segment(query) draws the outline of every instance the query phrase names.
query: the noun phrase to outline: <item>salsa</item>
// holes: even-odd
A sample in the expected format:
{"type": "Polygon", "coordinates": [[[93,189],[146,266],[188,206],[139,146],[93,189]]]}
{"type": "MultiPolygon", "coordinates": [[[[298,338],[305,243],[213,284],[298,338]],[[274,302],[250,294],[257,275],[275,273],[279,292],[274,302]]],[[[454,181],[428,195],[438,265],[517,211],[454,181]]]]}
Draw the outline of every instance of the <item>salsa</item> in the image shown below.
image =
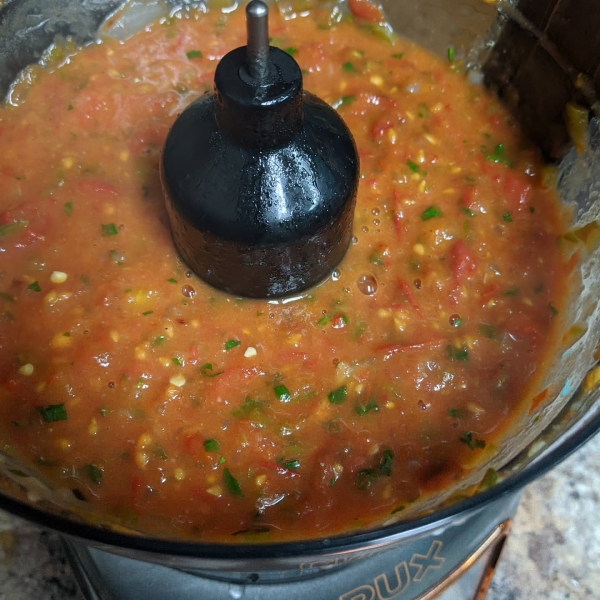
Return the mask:
{"type": "Polygon", "coordinates": [[[70,506],[93,510],[104,521],[145,532],[233,542],[242,534],[263,542],[336,534],[409,514],[420,501],[465,479],[480,464],[492,458],[509,425],[531,406],[536,381],[553,346],[558,315],[565,301],[566,268],[557,242],[563,228],[554,191],[544,183],[544,166],[497,102],[480,87],[469,84],[453,49],[444,60],[386,32],[373,5],[354,1],[353,12],[334,22],[319,9],[290,21],[271,11],[271,42],[293,55],[304,71],[304,86],[337,109],[353,133],[360,154],[361,174],[351,248],[329,279],[298,297],[275,301],[239,299],[216,291],[194,276],[178,257],[171,240],[159,178],[159,156],[169,127],[187,104],[211,88],[215,65],[226,52],[245,43],[244,12],[182,10],[121,43],[108,38],[80,50],[55,46],[44,65],[29,68],[13,88],[0,117],[0,443],[3,453],[21,460],[30,473],[67,494],[70,506]]]}

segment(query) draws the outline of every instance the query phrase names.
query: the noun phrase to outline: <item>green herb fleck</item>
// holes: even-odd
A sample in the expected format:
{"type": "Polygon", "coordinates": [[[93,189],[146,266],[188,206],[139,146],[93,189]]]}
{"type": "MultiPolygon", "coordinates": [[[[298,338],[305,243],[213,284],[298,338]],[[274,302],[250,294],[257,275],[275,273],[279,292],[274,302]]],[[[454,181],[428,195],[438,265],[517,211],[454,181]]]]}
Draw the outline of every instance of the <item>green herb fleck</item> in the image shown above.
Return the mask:
{"type": "Polygon", "coordinates": [[[347,386],[343,385],[335,390],[328,394],[328,399],[330,403],[335,404],[340,404],[344,402],[346,398],[347,394],[347,386]]]}
{"type": "Polygon", "coordinates": [[[67,108],[68,111],[72,111],[74,107],[73,106],[72,104],[69,104],[67,108]]]}
{"type": "Polygon", "coordinates": [[[264,407],[264,403],[256,400],[250,397],[246,397],[243,403],[236,410],[232,411],[232,416],[243,419],[247,419],[258,414],[262,411],[264,407]]]}
{"type": "Polygon", "coordinates": [[[399,60],[400,59],[402,59],[404,55],[403,53],[394,53],[396,54],[392,54],[392,57],[399,60]]]}
{"type": "Polygon", "coordinates": [[[475,214],[471,209],[464,207],[462,207],[461,210],[463,213],[470,217],[474,217],[475,215],[475,214]]]}
{"type": "Polygon", "coordinates": [[[548,303],[548,308],[549,308],[553,316],[554,316],[558,315],[559,311],[558,310],[551,302],[548,303]]]}
{"type": "Polygon", "coordinates": [[[122,253],[117,250],[114,249],[109,251],[109,259],[112,263],[113,262],[119,266],[123,266],[123,260],[120,260],[123,258],[122,253]]]}
{"type": "Polygon", "coordinates": [[[457,348],[452,345],[447,345],[447,353],[450,360],[454,362],[457,361],[464,362],[468,362],[469,355],[468,348],[463,346],[464,347],[457,348]]]}
{"type": "Polygon", "coordinates": [[[191,59],[202,58],[203,56],[202,52],[199,50],[191,50],[185,53],[188,59],[191,59]]]}
{"type": "Polygon", "coordinates": [[[297,48],[295,47],[289,47],[285,49],[285,52],[291,56],[294,56],[297,52],[297,48]]]}
{"type": "Polygon", "coordinates": [[[450,323],[452,327],[456,328],[460,328],[463,324],[463,319],[458,315],[453,315],[450,320],[450,323]]]}
{"type": "Polygon", "coordinates": [[[50,405],[43,407],[36,407],[36,409],[41,415],[44,421],[49,423],[64,420],[66,420],[68,417],[66,410],[63,403],[55,405],[50,405]]]}
{"type": "Polygon", "coordinates": [[[144,316],[147,316],[153,314],[154,311],[150,310],[146,311],[145,311],[141,313],[143,317],[144,316]]]}
{"type": "Polygon", "coordinates": [[[448,414],[451,418],[458,419],[462,417],[464,413],[465,412],[459,409],[451,408],[449,409],[448,410],[448,414]]]}
{"type": "Polygon", "coordinates": [[[368,328],[368,326],[366,321],[359,321],[354,329],[353,334],[353,338],[356,340],[360,339],[366,332],[368,328]]]}
{"type": "Polygon", "coordinates": [[[220,446],[219,442],[215,439],[211,438],[206,440],[203,443],[204,448],[206,452],[217,452],[220,450],[220,446]]]}
{"type": "Polygon", "coordinates": [[[506,213],[502,215],[502,217],[503,221],[508,222],[512,222],[513,220],[511,212],[506,212],[506,213]]]}
{"type": "Polygon", "coordinates": [[[290,470],[295,470],[299,468],[300,468],[301,464],[299,460],[295,459],[291,460],[285,461],[281,461],[282,466],[287,469],[290,470]]]}
{"type": "Polygon", "coordinates": [[[496,328],[488,324],[482,323],[481,323],[478,328],[479,332],[485,337],[491,339],[495,339],[496,337],[496,328]]]}
{"type": "Polygon", "coordinates": [[[70,217],[73,211],[73,203],[71,200],[63,205],[63,209],[65,213],[70,217]]]}
{"type": "Polygon", "coordinates": [[[0,292],[0,298],[10,303],[15,303],[15,300],[13,296],[5,292],[0,292]]]}
{"type": "Polygon", "coordinates": [[[503,294],[505,296],[515,296],[519,294],[520,290],[520,288],[516,286],[512,286],[504,291],[503,294]]]}
{"type": "Polygon", "coordinates": [[[496,145],[493,152],[485,155],[485,159],[491,162],[498,163],[506,164],[508,166],[512,166],[512,162],[506,157],[504,144],[501,143],[496,145]]]}
{"type": "Polygon", "coordinates": [[[407,160],[407,165],[412,172],[423,176],[427,175],[425,171],[421,170],[418,164],[410,160],[407,160]]]}
{"type": "Polygon", "coordinates": [[[183,365],[179,358],[175,357],[174,356],[171,360],[174,365],[182,367],[183,365]]]}
{"type": "Polygon", "coordinates": [[[93,484],[100,485],[103,477],[103,472],[97,465],[89,464],[84,467],[84,471],[86,475],[90,480],[93,484]]]}
{"type": "Polygon", "coordinates": [[[217,372],[213,370],[213,365],[210,363],[206,363],[200,367],[200,373],[205,377],[211,378],[216,377],[222,374],[223,372],[224,371],[219,371],[217,372]]]}
{"type": "Polygon", "coordinates": [[[442,217],[443,215],[442,211],[436,206],[432,205],[425,210],[421,215],[421,220],[426,221],[438,217],[442,217]]]}
{"type": "Polygon", "coordinates": [[[175,284],[179,283],[178,282],[177,280],[173,278],[170,278],[165,281],[175,284]]]}
{"type": "Polygon", "coordinates": [[[168,459],[168,456],[166,452],[162,446],[158,444],[156,444],[153,449],[153,453],[155,458],[159,459],[164,461],[168,459]]]}
{"type": "Polygon", "coordinates": [[[329,433],[338,433],[342,430],[339,424],[337,419],[335,420],[330,420],[326,421],[323,425],[324,429],[329,433]]]}
{"type": "Polygon", "coordinates": [[[239,340],[231,339],[225,343],[224,347],[226,351],[228,351],[236,347],[241,345],[241,343],[239,340]]]}
{"type": "Polygon", "coordinates": [[[474,438],[472,432],[466,432],[460,436],[459,441],[466,444],[470,450],[474,450],[479,448],[483,449],[486,445],[485,441],[480,439],[474,438]]]}
{"type": "Polygon", "coordinates": [[[346,72],[351,73],[358,73],[358,71],[354,65],[350,62],[346,62],[342,65],[342,69],[346,72]]]}
{"type": "Polygon", "coordinates": [[[36,292],[41,292],[41,288],[38,282],[39,281],[35,281],[28,286],[28,290],[30,290],[36,292]]]}
{"type": "Polygon", "coordinates": [[[353,103],[356,99],[356,95],[344,95],[334,104],[334,108],[338,108],[341,106],[349,105],[353,103]]]}
{"type": "Polygon", "coordinates": [[[379,472],[383,475],[387,476],[391,476],[393,460],[394,456],[392,450],[386,449],[381,460],[379,467],[379,472]]]}
{"type": "Polygon", "coordinates": [[[0,238],[23,231],[28,225],[28,221],[20,219],[0,226],[0,238]]]}
{"type": "Polygon", "coordinates": [[[101,224],[101,229],[103,238],[104,237],[108,237],[113,236],[118,234],[117,226],[113,223],[109,223],[107,224],[101,224]]]}
{"type": "Polygon", "coordinates": [[[223,468],[223,480],[229,492],[232,496],[239,497],[244,497],[240,486],[238,482],[235,478],[231,473],[228,468],[223,468]]]}
{"type": "Polygon", "coordinates": [[[161,335],[154,339],[153,343],[154,345],[158,345],[162,344],[165,340],[166,339],[164,335],[161,335]]]}
{"type": "Polygon", "coordinates": [[[380,459],[379,463],[376,467],[363,470],[358,473],[356,480],[356,484],[357,488],[362,490],[371,488],[377,479],[381,476],[391,476],[394,456],[392,451],[390,449],[386,449],[380,459]]]}
{"type": "Polygon", "coordinates": [[[286,403],[291,401],[291,395],[289,391],[285,385],[281,384],[282,385],[277,385],[274,389],[275,394],[280,401],[286,403]]]}
{"type": "Polygon", "coordinates": [[[455,57],[455,50],[453,46],[449,46],[447,50],[447,57],[449,62],[453,62],[455,57]]]}
{"type": "Polygon", "coordinates": [[[360,404],[355,405],[355,411],[359,416],[363,416],[370,412],[378,412],[379,408],[377,402],[373,399],[369,399],[366,403],[360,404]]]}
{"type": "Polygon", "coordinates": [[[372,253],[369,258],[369,262],[374,265],[377,266],[384,266],[385,264],[385,258],[382,250],[378,249],[377,249],[372,252],[372,253]]]}

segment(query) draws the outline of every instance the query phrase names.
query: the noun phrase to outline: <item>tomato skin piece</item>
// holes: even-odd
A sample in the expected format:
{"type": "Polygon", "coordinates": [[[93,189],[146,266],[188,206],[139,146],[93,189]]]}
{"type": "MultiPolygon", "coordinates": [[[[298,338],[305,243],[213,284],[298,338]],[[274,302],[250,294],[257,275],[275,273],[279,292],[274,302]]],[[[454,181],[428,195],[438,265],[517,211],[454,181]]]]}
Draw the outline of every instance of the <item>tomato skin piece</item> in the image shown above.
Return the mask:
{"type": "Polygon", "coordinates": [[[503,192],[509,209],[515,212],[525,205],[532,189],[530,184],[516,173],[508,169],[503,180],[503,192]]]}
{"type": "Polygon", "coordinates": [[[118,196],[120,192],[113,186],[104,181],[92,179],[83,181],[78,184],[78,188],[83,192],[88,193],[97,193],[108,194],[118,196]]]}
{"type": "Polygon", "coordinates": [[[525,206],[532,191],[532,186],[525,176],[505,165],[500,165],[483,160],[482,165],[482,170],[486,175],[490,176],[498,183],[508,211],[516,212],[525,206]]]}
{"type": "Polygon", "coordinates": [[[458,240],[450,250],[450,264],[453,276],[457,283],[461,283],[465,277],[474,273],[476,269],[476,263],[464,240],[458,240]]]}
{"type": "Polygon", "coordinates": [[[383,21],[383,15],[380,8],[368,0],[349,0],[349,6],[350,10],[355,17],[372,22],[379,22],[383,21]]]}
{"type": "Polygon", "coordinates": [[[421,310],[419,305],[412,289],[408,283],[402,279],[398,279],[398,286],[400,290],[405,297],[412,308],[418,316],[422,316],[421,310]]]}
{"type": "Polygon", "coordinates": [[[202,456],[205,452],[203,442],[203,437],[197,432],[192,434],[184,436],[182,440],[182,444],[186,452],[190,455],[196,457],[202,456]]]}

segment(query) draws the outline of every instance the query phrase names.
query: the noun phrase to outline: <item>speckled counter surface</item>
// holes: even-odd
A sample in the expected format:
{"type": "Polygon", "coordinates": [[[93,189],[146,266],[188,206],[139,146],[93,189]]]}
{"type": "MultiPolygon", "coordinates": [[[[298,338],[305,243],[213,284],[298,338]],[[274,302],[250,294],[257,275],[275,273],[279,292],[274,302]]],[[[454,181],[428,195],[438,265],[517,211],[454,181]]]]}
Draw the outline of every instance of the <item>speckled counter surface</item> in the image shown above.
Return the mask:
{"type": "MultiPolygon", "coordinates": [[[[550,473],[526,489],[509,539],[486,600],[581,600],[600,600],[600,465],[600,436],[594,439],[550,473]]],[[[58,536],[0,511],[0,600],[58,600],[83,598],[68,565],[58,536]]]]}

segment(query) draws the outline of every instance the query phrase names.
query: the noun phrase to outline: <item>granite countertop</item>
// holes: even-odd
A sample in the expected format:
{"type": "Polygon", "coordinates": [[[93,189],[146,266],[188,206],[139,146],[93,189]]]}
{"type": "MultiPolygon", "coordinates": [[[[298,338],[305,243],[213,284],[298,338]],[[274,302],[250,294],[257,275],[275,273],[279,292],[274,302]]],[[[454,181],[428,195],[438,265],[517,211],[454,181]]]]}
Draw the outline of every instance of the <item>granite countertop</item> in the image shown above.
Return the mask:
{"type": "MultiPolygon", "coordinates": [[[[525,491],[509,538],[486,600],[572,600],[600,598],[600,571],[596,568],[600,561],[600,436],[598,436],[546,476],[530,485],[525,491]]],[[[59,536],[0,511],[0,600],[46,600],[83,599],[64,554],[59,536]]]]}

